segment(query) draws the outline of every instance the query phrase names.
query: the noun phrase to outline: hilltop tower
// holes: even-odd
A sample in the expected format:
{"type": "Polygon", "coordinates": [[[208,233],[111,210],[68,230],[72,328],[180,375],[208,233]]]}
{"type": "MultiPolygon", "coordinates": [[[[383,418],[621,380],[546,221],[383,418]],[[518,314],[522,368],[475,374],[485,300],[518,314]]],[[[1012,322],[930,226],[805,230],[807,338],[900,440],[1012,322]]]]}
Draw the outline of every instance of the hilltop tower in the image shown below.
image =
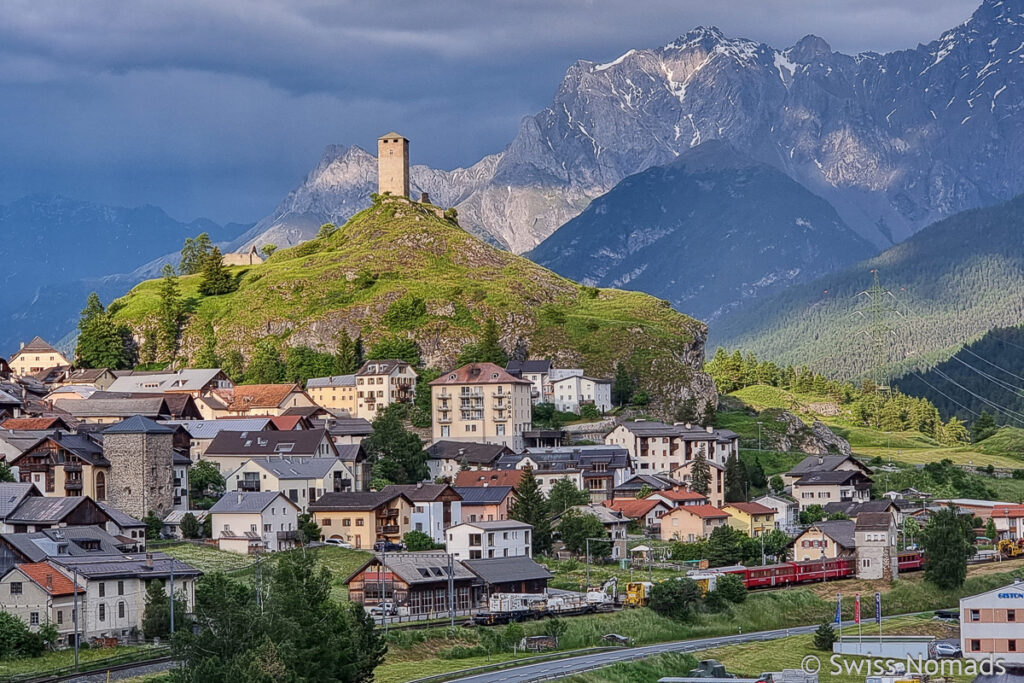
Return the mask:
{"type": "Polygon", "coordinates": [[[409,169],[409,140],[394,131],[378,138],[378,194],[389,193],[393,196],[410,197],[409,169]]]}

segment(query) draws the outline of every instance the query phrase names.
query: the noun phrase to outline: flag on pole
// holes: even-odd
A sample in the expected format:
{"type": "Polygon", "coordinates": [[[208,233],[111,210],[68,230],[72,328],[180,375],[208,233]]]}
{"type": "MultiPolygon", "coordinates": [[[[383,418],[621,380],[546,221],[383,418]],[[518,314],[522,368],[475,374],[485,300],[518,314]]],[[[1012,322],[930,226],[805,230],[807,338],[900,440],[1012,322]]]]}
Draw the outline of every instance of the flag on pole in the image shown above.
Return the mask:
{"type": "Polygon", "coordinates": [[[856,594],[855,598],[854,615],[854,622],[858,624],[862,623],[861,622],[861,606],[860,595],[856,594]]]}
{"type": "Polygon", "coordinates": [[[876,591],[875,596],[875,620],[877,624],[881,624],[881,610],[880,593],[876,591]]]}
{"type": "Polygon", "coordinates": [[[837,599],[836,610],[834,620],[834,624],[841,624],[841,610],[842,602],[841,593],[837,593],[837,599]]]}

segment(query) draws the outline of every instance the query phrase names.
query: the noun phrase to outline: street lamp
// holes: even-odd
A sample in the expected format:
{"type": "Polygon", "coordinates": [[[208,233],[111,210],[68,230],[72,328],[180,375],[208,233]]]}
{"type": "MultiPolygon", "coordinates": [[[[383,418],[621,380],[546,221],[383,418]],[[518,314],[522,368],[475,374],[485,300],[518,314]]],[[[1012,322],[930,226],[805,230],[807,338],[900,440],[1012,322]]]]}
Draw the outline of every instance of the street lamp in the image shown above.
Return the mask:
{"type": "Polygon", "coordinates": [[[758,420],[756,423],[758,427],[758,449],[759,453],[762,449],[761,429],[763,422],[758,420]]]}

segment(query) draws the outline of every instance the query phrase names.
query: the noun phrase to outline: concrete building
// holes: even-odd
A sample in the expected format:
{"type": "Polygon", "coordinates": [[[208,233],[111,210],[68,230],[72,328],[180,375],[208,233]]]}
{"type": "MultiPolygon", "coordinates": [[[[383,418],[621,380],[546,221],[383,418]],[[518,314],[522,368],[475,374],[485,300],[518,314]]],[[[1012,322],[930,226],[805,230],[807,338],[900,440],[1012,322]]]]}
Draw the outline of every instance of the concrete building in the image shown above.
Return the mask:
{"type": "Polygon", "coordinates": [[[519,452],[523,447],[523,432],[531,429],[531,383],[527,380],[514,377],[497,365],[490,363],[472,363],[445,374],[431,382],[433,421],[433,440],[465,441],[501,444],[519,452]]]}
{"type": "Polygon", "coordinates": [[[824,506],[834,502],[867,502],[870,498],[871,479],[856,469],[838,469],[834,471],[816,471],[803,475],[792,484],[792,494],[802,510],[812,505],[824,506]]]}
{"type": "Polygon", "coordinates": [[[30,342],[21,344],[21,348],[9,358],[8,364],[13,374],[22,377],[39,373],[48,369],[71,365],[66,357],[40,337],[36,336],[30,342]]]}
{"type": "Polygon", "coordinates": [[[443,440],[434,443],[425,449],[428,455],[428,467],[431,479],[444,478],[453,482],[465,467],[470,470],[492,469],[501,456],[512,454],[512,450],[503,444],[479,443],[443,440]]]}
{"type": "Polygon", "coordinates": [[[773,509],[776,513],[774,518],[775,528],[786,531],[797,526],[799,518],[799,507],[796,501],[789,497],[779,494],[767,494],[752,501],[773,509]]]}
{"type": "Polygon", "coordinates": [[[1011,584],[960,600],[960,643],[964,657],[979,660],[994,657],[1000,660],[1006,665],[1024,666],[1024,584],[1017,580],[1011,584]]]}
{"type": "Polygon", "coordinates": [[[551,398],[557,410],[566,412],[579,413],[584,405],[593,405],[602,413],[612,409],[611,393],[612,381],[581,375],[572,375],[557,379],[550,380],[551,398]]]}
{"type": "Polygon", "coordinates": [[[355,374],[356,386],[356,412],[350,416],[371,421],[383,410],[393,403],[408,403],[414,400],[415,396],[417,374],[410,364],[398,359],[367,360],[355,374]]]}
{"type": "Polygon", "coordinates": [[[132,517],[141,519],[151,511],[162,517],[174,507],[174,429],[141,416],[134,416],[103,431],[103,452],[110,465],[108,489],[106,498],[111,504],[132,517]]]}
{"type": "Polygon", "coordinates": [[[790,486],[802,477],[808,474],[820,472],[849,471],[858,471],[868,477],[872,474],[872,470],[851,455],[811,455],[806,457],[790,470],[782,475],[785,486],[790,486]]]}
{"type": "Polygon", "coordinates": [[[671,473],[695,459],[698,453],[711,463],[724,467],[729,455],[739,455],[739,436],[732,431],[679,423],[669,425],[661,422],[645,420],[636,420],[620,424],[605,437],[605,444],[626,447],[638,473],[671,473]]]}
{"type": "Polygon", "coordinates": [[[225,477],[226,490],[248,492],[280,492],[297,505],[302,513],[307,512],[309,504],[317,500],[326,492],[340,492],[352,490],[354,476],[339,458],[329,457],[325,458],[256,458],[249,460],[225,477]]]}
{"type": "Polygon", "coordinates": [[[544,494],[550,493],[550,487],[557,478],[571,478],[577,487],[588,492],[593,502],[598,503],[612,498],[614,489],[625,483],[634,474],[627,450],[619,446],[597,445],[583,445],[545,448],[529,448],[521,455],[503,455],[496,466],[500,469],[511,467],[518,469],[530,467],[541,481],[544,494]]]}
{"type": "Polygon", "coordinates": [[[300,544],[298,525],[299,506],[282,493],[275,491],[263,492],[228,492],[208,511],[212,518],[212,531],[220,550],[242,554],[251,554],[266,551],[277,551],[293,548],[300,544]]]}
{"type": "Polygon", "coordinates": [[[80,600],[84,600],[85,589],[75,585],[57,566],[44,562],[15,564],[0,579],[0,606],[7,612],[21,619],[35,633],[42,625],[53,624],[57,630],[59,647],[73,643],[74,624],[73,617],[76,591],[80,600]]]}
{"type": "Polygon", "coordinates": [[[898,577],[898,561],[897,540],[898,528],[892,515],[888,512],[862,512],[858,516],[854,526],[857,567],[857,577],[863,579],[878,579],[891,580],[898,577]]]}
{"type": "Polygon", "coordinates": [[[350,374],[325,377],[311,378],[306,382],[306,392],[317,405],[332,411],[342,411],[351,417],[355,417],[357,408],[356,395],[356,374],[350,374]]]}
{"type": "Polygon", "coordinates": [[[527,360],[513,360],[508,361],[505,370],[514,377],[525,379],[531,382],[531,399],[534,404],[550,402],[550,389],[548,385],[549,374],[552,368],[552,363],[549,359],[527,360]]]}
{"type": "Polygon", "coordinates": [[[855,523],[851,520],[832,520],[814,523],[806,530],[792,541],[794,561],[798,562],[811,560],[832,559],[842,556],[849,556],[853,554],[855,549],[855,523]]]}
{"type": "Polygon", "coordinates": [[[388,194],[398,197],[410,197],[409,167],[409,140],[394,131],[378,138],[378,194],[388,194]]]}
{"type": "Polygon", "coordinates": [[[485,522],[467,522],[451,527],[447,530],[447,552],[452,554],[456,560],[488,559],[521,556],[532,557],[532,525],[514,520],[485,522]]]}

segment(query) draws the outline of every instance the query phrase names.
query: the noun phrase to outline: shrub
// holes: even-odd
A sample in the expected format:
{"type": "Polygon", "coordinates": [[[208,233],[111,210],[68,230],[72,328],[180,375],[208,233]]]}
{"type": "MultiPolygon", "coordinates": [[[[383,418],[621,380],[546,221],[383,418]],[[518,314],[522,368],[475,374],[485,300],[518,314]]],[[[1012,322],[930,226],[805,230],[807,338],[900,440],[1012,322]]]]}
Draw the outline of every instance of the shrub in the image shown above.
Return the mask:
{"type": "Polygon", "coordinates": [[[830,622],[823,622],[815,632],[813,638],[813,642],[816,648],[827,651],[831,651],[833,644],[837,641],[837,636],[835,630],[830,622]]]}

